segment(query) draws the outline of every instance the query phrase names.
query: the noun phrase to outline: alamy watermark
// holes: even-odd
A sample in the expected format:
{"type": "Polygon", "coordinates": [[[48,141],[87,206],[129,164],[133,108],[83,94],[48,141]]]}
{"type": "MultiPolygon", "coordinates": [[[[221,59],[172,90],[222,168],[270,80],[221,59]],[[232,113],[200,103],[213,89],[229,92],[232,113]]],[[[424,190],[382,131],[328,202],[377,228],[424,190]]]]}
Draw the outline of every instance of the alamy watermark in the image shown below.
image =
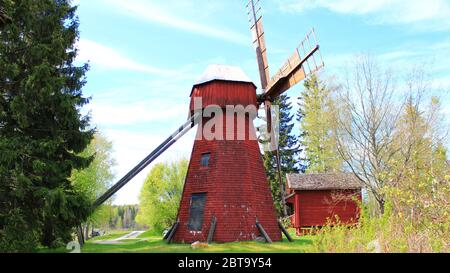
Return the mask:
{"type": "Polygon", "coordinates": [[[279,130],[279,109],[278,105],[271,105],[271,126],[267,126],[267,118],[266,114],[262,115],[258,115],[258,108],[254,105],[226,105],[225,107],[217,105],[210,105],[204,106],[201,97],[195,97],[193,107],[194,115],[198,113],[199,117],[198,122],[199,129],[195,140],[228,140],[235,141],[256,140],[260,142],[264,151],[273,151],[278,148],[279,130]],[[261,117],[264,122],[259,126],[255,127],[254,121],[257,117],[261,117]]]}

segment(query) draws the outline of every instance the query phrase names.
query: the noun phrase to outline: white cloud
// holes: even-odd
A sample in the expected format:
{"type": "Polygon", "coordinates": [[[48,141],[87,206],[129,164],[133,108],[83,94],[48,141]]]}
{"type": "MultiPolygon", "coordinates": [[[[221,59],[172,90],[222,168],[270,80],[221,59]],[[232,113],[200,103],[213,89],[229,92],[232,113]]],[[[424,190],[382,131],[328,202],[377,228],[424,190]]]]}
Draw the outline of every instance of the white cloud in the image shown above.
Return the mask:
{"type": "MultiPolygon", "coordinates": [[[[133,85],[107,90],[94,94],[91,103],[85,106],[84,111],[90,111],[92,116],[92,123],[112,141],[114,150],[113,157],[117,163],[115,169],[116,177],[115,182],[122,177],[164,140],[170,135],[187,119],[189,99],[189,90],[180,89],[176,82],[169,89],[163,90],[167,93],[163,96],[157,95],[163,88],[152,88],[172,81],[168,79],[164,81],[139,82],[133,85]],[[176,94],[175,90],[181,92],[176,94]]],[[[189,156],[194,136],[190,135],[186,135],[159,157],[151,166],[147,167],[117,193],[114,199],[114,204],[130,204],[137,203],[140,190],[147,174],[156,162],[177,160],[182,156],[189,156]]]]}
{"type": "Polygon", "coordinates": [[[86,108],[92,112],[93,123],[103,126],[113,126],[130,125],[140,123],[145,123],[169,121],[175,118],[187,117],[188,111],[188,105],[183,103],[177,104],[171,102],[167,100],[162,101],[148,100],[149,101],[136,102],[129,104],[124,104],[118,103],[110,104],[106,102],[98,102],[94,101],[86,108]]]}
{"type": "Polygon", "coordinates": [[[161,76],[171,76],[177,73],[177,71],[163,69],[139,63],[134,61],[117,51],[112,48],[102,45],[93,41],[85,39],[80,39],[77,45],[79,50],[77,58],[77,61],[85,62],[89,61],[93,66],[103,69],[122,70],[129,70],[153,74],[161,76]]]}
{"type": "Polygon", "coordinates": [[[384,5],[392,1],[390,0],[364,1],[366,2],[362,3],[362,1],[346,0],[336,0],[332,1],[324,0],[314,0],[310,1],[296,0],[290,1],[279,1],[281,5],[282,10],[287,11],[304,11],[313,8],[319,8],[317,7],[325,8],[341,13],[349,13],[364,14],[378,10],[384,5]]]}
{"type": "MultiPolygon", "coordinates": [[[[446,95],[449,95],[450,93],[450,76],[446,75],[448,76],[439,77],[435,78],[433,82],[433,85],[434,89],[440,90],[442,92],[446,93],[446,95]]],[[[448,97],[448,101],[450,104],[450,97],[448,97]]],[[[450,105],[446,105],[448,106],[449,109],[450,107],[450,105]]]]}
{"type": "Polygon", "coordinates": [[[449,51],[450,49],[450,40],[448,39],[441,42],[437,43],[436,43],[430,46],[430,49],[433,50],[437,51],[438,50],[442,50],[449,51]]]}
{"type": "MultiPolygon", "coordinates": [[[[243,35],[237,32],[221,27],[212,26],[206,22],[197,22],[193,20],[186,15],[186,10],[181,10],[183,16],[175,14],[174,9],[181,4],[175,1],[151,1],[131,0],[127,1],[119,0],[108,0],[107,5],[115,7],[121,12],[126,13],[127,15],[147,21],[190,32],[235,43],[245,45],[249,45],[249,41],[250,39],[248,35],[243,35]]],[[[197,11],[201,15],[203,8],[203,3],[201,6],[197,6],[197,11]]],[[[181,6],[185,7],[186,5],[181,6]]]]}
{"type": "Polygon", "coordinates": [[[422,29],[431,29],[442,30],[450,28],[450,3],[446,0],[372,0],[359,1],[349,0],[315,0],[311,1],[295,0],[283,1],[277,0],[282,10],[292,12],[300,12],[315,8],[324,8],[337,13],[363,15],[371,16],[369,20],[373,23],[382,24],[404,24],[408,25],[412,24],[416,27],[422,29]]]}
{"type": "Polygon", "coordinates": [[[403,43],[390,48],[385,48],[376,52],[370,51],[366,51],[344,52],[339,54],[324,52],[324,57],[326,69],[338,74],[342,72],[354,62],[356,56],[368,54],[376,58],[378,62],[384,66],[394,69],[400,72],[410,70],[416,67],[423,67],[425,70],[436,78],[442,77],[442,74],[448,75],[449,71],[448,63],[450,63],[450,40],[443,40],[445,41],[431,42],[424,41],[411,43],[407,42],[403,43]]]}

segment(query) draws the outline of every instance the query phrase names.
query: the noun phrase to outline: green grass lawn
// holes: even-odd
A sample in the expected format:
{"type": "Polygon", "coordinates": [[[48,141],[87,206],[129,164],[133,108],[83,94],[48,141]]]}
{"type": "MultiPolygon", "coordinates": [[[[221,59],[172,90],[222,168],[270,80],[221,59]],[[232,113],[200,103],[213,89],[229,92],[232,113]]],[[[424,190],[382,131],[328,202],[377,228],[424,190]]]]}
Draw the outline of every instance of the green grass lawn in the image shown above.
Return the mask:
{"type": "Polygon", "coordinates": [[[206,248],[192,249],[189,244],[168,244],[162,239],[160,235],[155,235],[148,231],[133,239],[122,240],[115,244],[99,244],[98,240],[108,240],[120,237],[124,233],[116,234],[110,234],[87,241],[81,252],[90,253],[202,253],[206,252],[221,253],[238,253],[255,252],[259,253],[263,252],[268,253],[290,253],[308,252],[311,246],[313,238],[312,236],[308,236],[296,237],[292,229],[291,234],[295,242],[289,242],[284,237],[282,242],[277,242],[270,244],[251,241],[246,242],[218,243],[213,243],[206,248]]]}
{"type": "MultiPolygon", "coordinates": [[[[152,231],[147,231],[143,233],[136,238],[130,239],[126,239],[118,241],[113,244],[100,244],[99,241],[106,241],[118,238],[128,233],[127,231],[116,231],[109,234],[91,239],[87,241],[81,250],[84,253],[208,253],[252,253],[295,253],[310,252],[314,236],[295,236],[294,230],[290,229],[289,231],[294,241],[290,243],[283,235],[283,241],[271,243],[271,244],[252,241],[225,243],[212,243],[206,248],[192,249],[190,244],[169,244],[163,240],[161,235],[155,235],[152,231]]],[[[38,252],[48,253],[63,252],[70,252],[64,248],[56,249],[42,249],[38,252]]]]}

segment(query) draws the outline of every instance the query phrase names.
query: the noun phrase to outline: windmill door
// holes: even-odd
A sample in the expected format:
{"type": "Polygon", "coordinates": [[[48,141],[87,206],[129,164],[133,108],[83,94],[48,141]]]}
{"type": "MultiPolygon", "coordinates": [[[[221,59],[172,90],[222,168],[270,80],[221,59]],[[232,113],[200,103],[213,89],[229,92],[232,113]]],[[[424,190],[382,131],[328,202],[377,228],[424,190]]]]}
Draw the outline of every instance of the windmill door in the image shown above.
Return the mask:
{"type": "Polygon", "coordinates": [[[206,198],[206,193],[194,193],[196,194],[192,194],[190,202],[190,209],[189,214],[188,229],[191,231],[202,231],[203,217],[206,198]]]}

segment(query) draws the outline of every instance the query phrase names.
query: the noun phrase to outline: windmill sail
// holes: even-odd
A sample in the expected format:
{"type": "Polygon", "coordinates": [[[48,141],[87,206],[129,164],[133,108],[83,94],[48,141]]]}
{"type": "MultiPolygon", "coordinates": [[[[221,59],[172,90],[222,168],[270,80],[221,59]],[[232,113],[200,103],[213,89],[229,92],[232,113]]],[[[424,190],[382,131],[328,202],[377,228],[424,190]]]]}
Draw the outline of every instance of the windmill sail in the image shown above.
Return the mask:
{"type": "Polygon", "coordinates": [[[252,39],[253,45],[255,49],[257,57],[259,71],[261,83],[261,87],[264,91],[267,86],[270,79],[270,76],[265,43],[264,32],[262,21],[262,16],[260,15],[261,9],[259,6],[259,0],[250,0],[247,5],[247,13],[249,17],[249,21],[251,26],[252,39]]]}
{"type": "Polygon", "coordinates": [[[260,0],[249,0],[247,7],[253,40],[252,41],[256,51],[258,65],[263,93],[259,100],[260,103],[264,102],[266,116],[267,128],[269,136],[270,150],[275,151],[277,168],[284,217],[287,216],[287,211],[285,199],[285,191],[281,173],[281,162],[277,140],[274,133],[275,131],[273,127],[271,105],[273,100],[287,90],[324,66],[313,28],[300,45],[284,64],[274,77],[270,79],[269,69],[261,15],[259,15],[261,9],[258,5],[260,0]]]}
{"type": "Polygon", "coordinates": [[[280,69],[272,78],[268,84],[266,93],[264,95],[265,99],[275,98],[310,75],[316,72],[324,66],[315,34],[314,29],[312,29],[306,36],[299,46],[283,65],[280,69]]]}

